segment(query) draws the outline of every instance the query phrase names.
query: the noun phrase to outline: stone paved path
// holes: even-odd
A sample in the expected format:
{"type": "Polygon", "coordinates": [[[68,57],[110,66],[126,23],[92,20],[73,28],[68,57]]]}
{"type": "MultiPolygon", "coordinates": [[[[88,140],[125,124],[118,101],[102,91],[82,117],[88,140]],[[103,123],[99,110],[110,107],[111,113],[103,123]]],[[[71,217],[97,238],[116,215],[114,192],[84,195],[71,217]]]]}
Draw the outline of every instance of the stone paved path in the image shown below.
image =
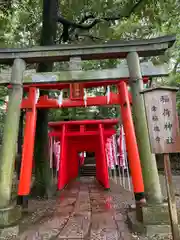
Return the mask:
{"type": "Polygon", "coordinates": [[[129,240],[134,239],[131,233],[130,233],[126,224],[126,211],[128,204],[133,204],[133,198],[131,193],[127,192],[119,186],[112,184],[111,191],[107,192],[102,189],[95,181],[93,178],[81,178],[80,182],[75,182],[62,192],[58,198],[48,201],[31,201],[29,208],[32,213],[25,217],[20,224],[20,234],[17,239],[21,240],[62,239],[69,239],[74,240],[78,239],[93,240],[129,240]]]}

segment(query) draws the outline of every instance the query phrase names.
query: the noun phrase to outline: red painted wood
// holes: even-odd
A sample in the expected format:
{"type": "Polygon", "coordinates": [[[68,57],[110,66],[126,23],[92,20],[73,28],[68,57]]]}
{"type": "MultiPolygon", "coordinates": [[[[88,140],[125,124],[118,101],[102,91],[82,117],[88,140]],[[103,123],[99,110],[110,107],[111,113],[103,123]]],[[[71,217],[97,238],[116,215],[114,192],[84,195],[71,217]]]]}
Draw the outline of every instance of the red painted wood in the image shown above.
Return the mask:
{"type": "Polygon", "coordinates": [[[100,148],[101,154],[99,154],[99,161],[101,160],[102,163],[101,166],[102,171],[100,171],[101,175],[99,176],[99,180],[106,189],[109,189],[110,188],[109,179],[108,169],[107,162],[106,154],[105,149],[105,144],[106,140],[104,136],[105,129],[104,129],[102,124],[99,124],[100,141],[100,148]]]}
{"type": "Polygon", "coordinates": [[[72,83],[74,84],[70,84],[70,100],[82,100],[84,95],[84,85],[79,83],[72,83]]]}
{"type": "Polygon", "coordinates": [[[119,122],[119,119],[102,119],[98,120],[85,120],[69,121],[63,121],[49,122],[48,125],[53,128],[55,127],[59,127],[65,125],[68,127],[68,125],[94,125],[98,126],[98,124],[103,124],[105,126],[111,124],[109,125],[113,126],[119,122]]]}
{"type": "Polygon", "coordinates": [[[36,88],[31,88],[29,92],[29,101],[31,101],[31,106],[32,108],[27,110],[26,115],[26,123],[25,128],[24,141],[22,155],[20,178],[18,189],[18,195],[29,195],[30,191],[31,179],[33,163],[34,142],[35,137],[36,121],[37,114],[35,104],[36,88]]]}
{"type": "MultiPolygon", "coordinates": [[[[60,108],[79,107],[84,107],[85,105],[84,100],[73,100],[67,99],[63,100],[63,102],[61,106],[58,104],[58,100],[56,99],[51,99],[47,97],[49,96],[41,96],[39,99],[37,105],[36,103],[36,108],[60,108]]],[[[114,93],[111,93],[110,96],[110,101],[108,105],[107,101],[107,97],[105,96],[101,96],[91,97],[87,98],[87,106],[93,106],[112,105],[118,105],[119,103],[119,98],[118,94],[114,93]]],[[[22,109],[31,108],[31,101],[30,101],[27,99],[23,99],[21,105],[21,107],[22,109]]]]}
{"type": "MultiPolygon", "coordinates": [[[[72,83],[65,83],[55,82],[53,83],[40,83],[24,84],[23,87],[25,91],[29,91],[27,90],[31,87],[35,87],[41,89],[55,89],[59,90],[66,89],[70,88],[70,84],[72,83]]],[[[114,80],[109,79],[109,80],[96,81],[92,82],[92,81],[86,82],[80,83],[83,84],[84,89],[85,88],[90,88],[102,86],[115,85],[123,81],[128,82],[129,79],[119,80],[114,80]]],[[[146,84],[148,82],[149,78],[145,76],[143,78],[143,82],[146,84]]],[[[8,85],[8,88],[11,88],[11,85],[8,85]]]]}
{"type": "Polygon", "coordinates": [[[79,161],[78,152],[82,152],[84,151],[91,152],[95,152],[96,160],[96,175],[97,179],[105,188],[109,188],[109,183],[107,161],[105,151],[105,143],[108,137],[112,136],[115,132],[114,125],[118,124],[118,119],[107,119],[105,120],[92,120],[61,122],[50,122],[49,125],[50,129],[49,136],[55,136],[59,138],[61,142],[61,150],[60,165],[58,179],[58,190],[63,189],[70,181],[78,176],[78,169],[79,161]]]}
{"type": "Polygon", "coordinates": [[[65,134],[66,128],[65,130],[66,126],[64,124],[62,131],[62,136],[60,140],[61,144],[60,160],[59,165],[60,163],[59,167],[58,178],[58,188],[59,190],[64,188],[67,183],[67,172],[66,174],[67,169],[67,165],[66,150],[67,143],[65,134]]]}
{"type": "Polygon", "coordinates": [[[133,121],[132,117],[131,110],[128,93],[127,85],[124,81],[119,84],[119,95],[120,93],[122,103],[121,106],[122,121],[123,125],[125,134],[126,144],[131,173],[134,190],[135,193],[143,193],[144,191],[144,187],[140,159],[136,139],[133,121]]]}
{"type": "MultiPolygon", "coordinates": [[[[81,132],[76,131],[78,132],[70,132],[66,133],[66,136],[69,137],[76,137],[78,133],[79,136],[93,136],[91,135],[96,136],[97,136],[100,134],[96,131],[88,131],[83,133],[81,132]]],[[[108,137],[109,137],[116,133],[116,131],[112,129],[113,130],[108,130],[103,134],[108,137]]],[[[50,131],[49,136],[56,136],[61,137],[62,135],[62,133],[60,132],[51,132],[50,131]]]]}

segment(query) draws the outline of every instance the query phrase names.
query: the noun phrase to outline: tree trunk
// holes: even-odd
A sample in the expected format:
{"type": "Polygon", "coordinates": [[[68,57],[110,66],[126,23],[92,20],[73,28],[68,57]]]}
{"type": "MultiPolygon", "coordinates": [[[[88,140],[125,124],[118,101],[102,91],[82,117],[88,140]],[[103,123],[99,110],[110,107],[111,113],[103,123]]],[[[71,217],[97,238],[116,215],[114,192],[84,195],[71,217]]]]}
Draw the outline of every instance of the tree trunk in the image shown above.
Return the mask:
{"type": "MultiPolygon", "coordinates": [[[[35,144],[35,180],[32,192],[33,195],[41,197],[50,196],[51,192],[52,184],[52,175],[50,170],[49,161],[49,154],[48,147],[49,149],[48,138],[48,110],[38,110],[37,115],[36,135],[35,144]]],[[[43,23],[41,35],[41,41],[40,45],[42,46],[49,45],[53,45],[55,41],[56,35],[57,24],[56,23],[56,19],[58,8],[58,0],[43,0],[43,23]]],[[[37,71],[40,72],[51,72],[53,68],[53,63],[48,63],[44,62],[39,64],[37,71]]],[[[41,91],[39,95],[44,95],[49,93],[46,91],[41,91]]]]}

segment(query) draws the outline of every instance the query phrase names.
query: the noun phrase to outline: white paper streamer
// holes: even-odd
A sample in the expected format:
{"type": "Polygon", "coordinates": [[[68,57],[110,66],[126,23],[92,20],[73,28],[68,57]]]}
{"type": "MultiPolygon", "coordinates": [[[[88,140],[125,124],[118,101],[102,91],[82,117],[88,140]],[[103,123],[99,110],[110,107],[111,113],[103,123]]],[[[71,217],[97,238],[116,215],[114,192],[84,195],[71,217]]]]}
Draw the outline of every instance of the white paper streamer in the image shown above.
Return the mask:
{"type": "Polygon", "coordinates": [[[122,169],[122,178],[123,186],[126,190],[126,186],[127,185],[128,185],[128,190],[130,191],[132,190],[131,186],[131,182],[130,178],[129,169],[127,158],[127,152],[126,148],[125,135],[124,131],[123,126],[121,126],[120,131],[120,136],[119,141],[121,141],[121,146],[119,158],[120,158],[120,165],[122,169]],[[125,176],[125,171],[127,174],[127,179],[125,176]],[[127,184],[126,185],[126,183],[127,180],[127,184]]]}
{"type": "Polygon", "coordinates": [[[36,89],[35,103],[36,105],[38,101],[38,100],[40,96],[40,92],[39,89],[36,89]]]}
{"type": "Polygon", "coordinates": [[[85,87],[84,90],[84,95],[83,100],[84,98],[84,104],[86,108],[87,106],[87,93],[85,87]]]}
{"type": "Polygon", "coordinates": [[[107,100],[107,104],[111,103],[110,102],[110,86],[107,86],[107,94],[106,92],[107,100]]]}
{"type": "Polygon", "coordinates": [[[58,97],[58,103],[60,107],[62,106],[63,98],[63,91],[60,91],[60,93],[58,97]]]}
{"type": "Polygon", "coordinates": [[[59,171],[60,157],[60,150],[61,150],[60,146],[60,142],[58,141],[59,142],[54,141],[53,148],[54,146],[54,152],[56,160],[56,167],[57,171],[59,171]]]}
{"type": "Polygon", "coordinates": [[[59,170],[60,163],[60,159],[61,147],[60,142],[58,142],[58,151],[56,165],[56,169],[58,173],[59,170]]]}
{"type": "Polygon", "coordinates": [[[107,140],[106,147],[106,153],[107,157],[108,165],[110,169],[115,169],[115,166],[113,156],[112,142],[112,138],[108,138],[107,140]]]}

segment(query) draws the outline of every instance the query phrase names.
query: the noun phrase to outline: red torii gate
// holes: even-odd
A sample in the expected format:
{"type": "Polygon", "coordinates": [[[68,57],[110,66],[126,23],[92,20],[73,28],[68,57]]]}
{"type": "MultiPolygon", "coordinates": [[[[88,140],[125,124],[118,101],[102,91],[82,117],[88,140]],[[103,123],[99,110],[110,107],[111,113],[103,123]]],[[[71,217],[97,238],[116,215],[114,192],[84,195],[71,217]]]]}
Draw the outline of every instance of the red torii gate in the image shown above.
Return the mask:
{"type": "Polygon", "coordinates": [[[91,152],[95,152],[96,166],[96,179],[103,185],[105,189],[109,189],[109,183],[108,168],[106,159],[105,148],[105,144],[108,137],[112,136],[116,132],[114,126],[120,121],[117,119],[109,119],[105,120],[92,120],[60,122],[50,122],[48,126],[52,129],[49,134],[50,137],[56,137],[61,143],[61,148],[59,169],[58,178],[58,189],[60,190],[64,188],[70,181],[78,176],[79,163],[78,158],[78,152],[87,151],[91,152]]]}
{"type": "MultiPolygon", "coordinates": [[[[73,91],[72,84],[57,83],[50,83],[46,84],[44,83],[24,85],[24,90],[28,92],[28,97],[22,100],[21,108],[27,109],[26,116],[26,122],[21,166],[20,179],[18,191],[18,195],[28,195],[30,191],[30,185],[32,172],[32,168],[34,147],[34,143],[36,123],[36,114],[37,108],[49,108],[72,107],[83,107],[85,106],[82,94],[82,88],[93,87],[112,85],[117,85],[119,94],[111,93],[109,103],[107,103],[107,96],[102,96],[87,98],[87,106],[91,106],[119,104],[121,106],[122,120],[123,125],[125,133],[128,156],[130,166],[133,185],[134,188],[135,198],[137,200],[144,198],[144,188],[141,167],[138,149],[135,134],[133,122],[131,112],[131,97],[128,91],[126,78],[123,82],[122,80],[116,81],[108,81],[92,82],[77,84],[73,84],[77,86],[80,94],[77,96],[73,96],[72,91],[73,91]],[[61,90],[68,87],[71,90],[70,99],[63,101],[61,105],[59,105],[57,99],[49,99],[48,96],[40,96],[38,102],[36,102],[36,89],[57,89],[61,90]]],[[[58,188],[61,188],[67,182],[68,178],[67,177],[60,181],[59,182],[58,188]]],[[[104,186],[108,186],[107,180],[106,180],[101,177],[99,180],[103,181],[104,186]]],[[[144,78],[144,82],[147,82],[147,78],[144,78]]],[[[103,131],[101,127],[98,131],[103,131]]],[[[62,136],[65,136],[63,132],[65,129],[62,132],[62,136]]],[[[99,134],[102,138],[103,133],[99,134]]],[[[96,157],[99,159],[99,156],[96,157]]]]}

